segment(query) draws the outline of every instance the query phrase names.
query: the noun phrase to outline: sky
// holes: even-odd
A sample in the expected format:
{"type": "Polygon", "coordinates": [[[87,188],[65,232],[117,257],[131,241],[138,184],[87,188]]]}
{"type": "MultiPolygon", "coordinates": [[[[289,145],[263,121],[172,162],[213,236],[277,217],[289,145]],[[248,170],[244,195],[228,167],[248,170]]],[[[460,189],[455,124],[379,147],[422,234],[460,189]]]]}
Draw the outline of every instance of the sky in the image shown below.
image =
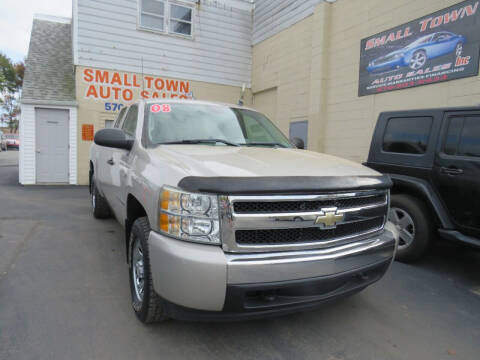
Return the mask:
{"type": "Polygon", "coordinates": [[[16,62],[22,60],[27,56],[31,27],[34,14],[43,14],[66,17],[71,17],[72,0],[0,0],[0,52],[2,52],[16,62]]]}

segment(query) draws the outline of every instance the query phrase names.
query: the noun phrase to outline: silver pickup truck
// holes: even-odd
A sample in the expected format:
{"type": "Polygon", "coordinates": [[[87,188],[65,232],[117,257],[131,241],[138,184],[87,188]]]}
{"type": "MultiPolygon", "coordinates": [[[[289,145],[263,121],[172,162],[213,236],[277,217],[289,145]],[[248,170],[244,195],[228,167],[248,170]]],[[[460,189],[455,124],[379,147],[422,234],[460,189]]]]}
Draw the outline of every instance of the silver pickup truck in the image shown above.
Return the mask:
{"type": "Polygon", "coordinates": [[[194,320],[229,320],[276,315],[312,308],[326,301],[358,292],[382,277],[393,260],[398,240],[398,231],[387,219],[390,179],[366,167],[343,159],[304,150],[301,140],[289,141],[265,116],[253,110],[238,106],[196,101],[169,101],[140,102],[123,109],[117,117],[114,127],[98,131],[91,149],[90,186],[93,213],[96,218],[106,218],[112,215],[125,227],[125,244],[133,308],[139,319],[145,323],[172,318],[194,320]]]}

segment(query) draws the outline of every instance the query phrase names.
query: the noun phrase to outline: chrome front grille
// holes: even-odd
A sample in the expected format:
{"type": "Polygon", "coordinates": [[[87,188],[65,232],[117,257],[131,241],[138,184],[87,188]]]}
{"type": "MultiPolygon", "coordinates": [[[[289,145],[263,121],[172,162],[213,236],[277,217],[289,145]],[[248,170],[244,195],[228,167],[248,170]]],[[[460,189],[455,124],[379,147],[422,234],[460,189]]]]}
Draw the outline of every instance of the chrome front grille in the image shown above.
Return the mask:
{"type": "Polygon", "coordinates": [[[353,198],[338,198],[317,200],[289,201],[248,201],[236,202],[233,204],[235,213],[238,214],[261,213],[283,213],[294,212],[319,211],[323,208],[330,207],[336,207],[342,209],[368,206],[385,203],[385,195],[376,195],[374,196],[368,196],[353,198]]]}
{"type": "Polygon", "coordinates": [[[256,245],[285,244],[308,243],[334,239],[344,237],[353,236],[373,230],[382,228],[384,221],[384,217],[377,217],[372,219],[362,220],[355,222],[340,224],[335,228],[329,229],[323,229],[316,227],[284,229],[258,230],[237,230],[235,233],[236,242],[241,245],[256,245]]]}
{"type": "Polygon", "coordinates": [[[309,195],[241,196],[220,196],[221,227],[223,247],[226,252],[257,252],[291,250],[300,250],[312,248],[321,248],[342,245],[382,230],[386,220],[388,205],[388,191],[359,191],[346,193],[309,195]],[[331,218],[335,219],[331,225],[331,218]]]}

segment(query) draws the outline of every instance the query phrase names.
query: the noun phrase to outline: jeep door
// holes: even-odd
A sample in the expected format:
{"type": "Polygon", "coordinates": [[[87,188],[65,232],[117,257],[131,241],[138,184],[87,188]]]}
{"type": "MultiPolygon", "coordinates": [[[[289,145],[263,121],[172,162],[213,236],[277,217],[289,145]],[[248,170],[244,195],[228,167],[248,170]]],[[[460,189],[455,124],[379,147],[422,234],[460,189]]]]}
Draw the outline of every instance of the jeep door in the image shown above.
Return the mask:
{"type": "Polygon", "coordinates": [[[474,236],[480,236],[480,111],[462,111],[460,112],[450,112],[445,115],[442,126],[442,135],[440,139],[434,165],[433,181],[455,223],[462,232],[474,236]]]}

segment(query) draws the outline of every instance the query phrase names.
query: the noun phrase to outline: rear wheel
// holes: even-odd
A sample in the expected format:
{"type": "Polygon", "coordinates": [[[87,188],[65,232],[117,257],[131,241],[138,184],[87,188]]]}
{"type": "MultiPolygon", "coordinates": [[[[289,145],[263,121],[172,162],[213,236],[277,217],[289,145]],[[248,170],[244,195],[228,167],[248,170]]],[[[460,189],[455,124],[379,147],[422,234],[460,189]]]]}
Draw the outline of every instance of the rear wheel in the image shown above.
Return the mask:
{"type": "Polygon", "coordinates": [[[460,57],[462,55],[463,51],[463,45],[462,43],[458,43],[456,46],[455,53],[456,57],[460,57]]]}
{"type": "Polygon", "coordinates": [[[427,250],[432,238],[432,230],[433,226],[429,214],[428,210],[423,202],[410,195],[397,194],[391,196],[389,219],[396,227],[399,232],[399,242],[396,256],[396,260],[403,262],[412,262],[421,258],[427,250]]]}
{"type": "Polygon", "coordinates": [[[92,176],[90,194],[91,192],[91,201],[93,213],[93,216],[98,219],[102,219],[109,218],[111,215],[110,209],[106,199],[100,194],[95,184],[95,178],[96,177],[92,176]]]}
{"type": "Polygon", "coordinates": [[[135,220],[132,226],[130,237],[130,250],[129,273],[130,284],[132,300],[132,306],[137,316],[142,322],[147,323],[159,322],[167,319],[160,297],[154,291],[150,265],[150,261],[148,243],[148,238],[150,231],[150,227],[147,217],[143,217],[135,220]]]}

